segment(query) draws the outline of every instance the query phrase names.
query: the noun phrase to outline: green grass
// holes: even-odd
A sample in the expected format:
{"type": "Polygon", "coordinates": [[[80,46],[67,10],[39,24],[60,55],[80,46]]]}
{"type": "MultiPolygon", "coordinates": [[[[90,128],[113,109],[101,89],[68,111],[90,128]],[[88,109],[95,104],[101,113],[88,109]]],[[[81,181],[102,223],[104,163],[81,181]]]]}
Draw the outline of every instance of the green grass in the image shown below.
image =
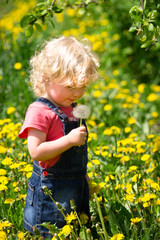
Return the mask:
{"type": "MultiPolygon", "coordinates": [[[[35,99],[28,85],[29,73],[29,59],[44,39],[57,35],[65,35],[88,36],[93,44],[93,48],[100,57],[101,66],[99,80],[89,87],[79,103],[87,104],[91,110],[91,115],[87,122],[89,132],[88,147],[89,160],[88,167],[88,173],[91,180],[90,191],[91,227],[87,229],[81,218],[79,222],[81,239],[94,239],[160,240],[160,187],[159,183],[160,173],[160,143],[160,128],[159,124],[160,118],[159,102],[160,98],[160,85],[153,83],[142,83],[123,72],[121,68],[112,67],[108,69],[110,58],[105,55],[108,51],[116,52],[116,58],[121,58],[121,53],[116,50],[119,45],[118,37],[112,35],[111,23],[103,27],[105,16],[101,15],[99,23],[94,19],[90,22],[90,18],[84,15],[78,16],[77,12],[72,11],[73,17],[65,16],[65,24],[58,22],[63,15],[57,15],[56,29],[52,29],[50,25],[44,30],[43,34],[35,32],[32,38],[26,39],[23,33],[17,35],[6,28],[2,33],[2,39],[0,47],[2,53],[0,75],[0,107],[1,111],[0,122],[0,225],[0,239],[40,239],[38,235],[34,237],[23,229],[23,215],[27,185],[32,169],[32,162],[27,149],[27,142],[18,138],[17,136],[24,118],[27,107],[35,99]],[[15,69],[15,63],[21,63],[20,69],[15,69]],[[91,24],[97,26],[92,29],[91,24]],[[107,32],[107,36],[102,32],[107,32]]],[[[51,232],[56,231],[62,238],[62,233],[67,236],[65,230],[57,230],[52,226],[48,226],[51,232]]],[[[75,239],[76,230],[75,219],[73,221],[72,239],[75,239]]]]}

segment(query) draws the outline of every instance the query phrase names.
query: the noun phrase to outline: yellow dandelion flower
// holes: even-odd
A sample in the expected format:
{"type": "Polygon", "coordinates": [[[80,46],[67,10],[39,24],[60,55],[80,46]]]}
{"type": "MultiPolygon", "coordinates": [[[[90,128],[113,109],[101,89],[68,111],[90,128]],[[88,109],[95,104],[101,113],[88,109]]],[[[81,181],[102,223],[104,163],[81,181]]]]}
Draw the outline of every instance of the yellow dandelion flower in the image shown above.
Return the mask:
{"type": "Polygon", "coordinates": [[[108,111],[112,110],[112,106],[110,104],[106,104],[104,107],[105,112],[106,111],[108,111]]]}
{"type": "Polygon", "coordinates": [[[131,116],[128,120],[128,123],[131,125],[136,123],[136,120],[132,117],[131,116]]]}
{"type": "Polygon", "coordinates": [[[59,232],[58,236],[64,235],[67,236],[71,233],[73,226],[67,225],[65,225],[62,229],[60,233],[59,232]]]}
{"type": "Polygon", "coordinates": [[[6,175],[7,171],[4,169],[0,169],[0,176],[2,176],[6,175]]]}
{"type": "Polygon", "coordinates": [[[132,166],[128,168],[130,169],[126,172],[129,172],[136,171],[138,167],[136,166],[132,166]]]}
{"type": "Polygon", "coordinates": [[[148,97],[147,96],[147,101],[152,102],[157,100],[158,98],[157,94],[153,93],[150,93],[148,97]]]}
{"type": "Polygon", "coordinates": [[[103,93],[99,90],[93,92],[93,96],[96,98],[99,98],[102,94],[103,93]]]}
{"type": "Polygon", "coordinates": [[[149,202],[145,202],[144,204],[143,202],[143,207],[146,208],[150,206],[152,204],[149,202]]]}
{"type": "Polygon", "coordinates": [[[112,37],[113,40],[119,40],[120,39],[120,35],[118,34],[114,34],[112,37]]]}
{"type": "Polygon", "coordinates": [[[100,22],[101,26],[105,26],[109,24],[109,20],[107,19],[104,19],[100,20],[100,22]]]}
{"type": "MultiPolygon", "coordinates": [[[[121,129],[120,128],[116,126],[112,126],[110,129],[111,133],[111,135],[119,135],[121,131],[121,129]]],[[[104,130],[104,134],[105,136],[105,132],[104,130]]]]}
{"type": "Polygon", "coordinates": [[[19,70],[22,68],[22,64],[20,62],[16,62],[14,65],[14,69],[19,70]]]}
{"type": "Polygon", "coordinates": [[[160,205],[160,199],[157,199],[156,201],[156,205],[160,205]]]}
{"type": "Polygon", "coordinates": [[[114,180],[116,178],[112,175],[108,175],[105,177],[105,181],[108,182],[111,180],[114,180]]]}
{"type": "MultiPolygon", "coordinates": [[[[74,9],[69,8],[69,10],[68,8],[66,12],[68,16],[72,17],[76,15],[77,11],[74,9]]],[[[59,14],[58,13],[58,15],[59,15],[59,14]]]]}
{"type": "MultiPolygon", "coordinates": [[[[22,172],[20,171],[27,172],[31,172],[33,170],[33,166],[30,164],[28,164],[23,168],[18,171],[22,172]]],[[[27,163],[23,163],[23,161],[21,165],[21,162],[19,166],[24,164],[25,164],[27,163]]]]}
{"type": "Polygon", "coordinates": [[[141,158],[142,161],[148,161],[151,157],[151,155],[149,154],[144,154],[141,158]]]}
{"type": "Polygon", "coordinates": [[[0,176],[0,183],[3,183],[4,185],[8,184],[8,179],[10,179],[5,176],[0,176]]]}
{"type": "Polygon", "coordinates": [[[140,201],[143,202],[147,202],[151,200],[152,199],[154,199],[158,197],[154,194],[146,193],[144,196],[139,198],[140,201]]]}
{"type": "Polygon", "coordinates": [[[92,160],[93,164],[98,165],[100,165],[100,161],[98,159],[94,159],[92,160]]]}
{"type": "Polygon", "coordinates": [[[66,217],[65,218],[65,220],[68,222],[66,223],[71,223],[73,220],[77,219],[76,215],[73,211],[69,214],[68,213],[66,217]]]}
{"type": "Polygon", "coordinates": [[[140,179],[141,178],[141,174],[135,174],[132,178],[132,182],[137,182],[139,178],[140,179]]]}
{"type": "Polygon", "coordinates": [[[151,134],[146,137],[149,139],[154,138],[156,136],[153,134],[151,134]]]}
{"type": "Polygon", "coordinates": [[[24,238],[24,234],[21,230],[18,234],[18,240],[22,239],[23,240],[24,238]]]}
{"type": "Polygon", "coordinates": [[[121,157],[120,161],[122,162],[126,162],[130,160],[130,157],[128,156],[125,156],[121,157]]]}
{"type": "Polygon", "coordinates": [[[110,240],[121,240],[125,238],[125,236],[123,234],[119,233],[115,234],[114,236],[112,236],[110,240]]]}
{"type": "Polygon", "coordinates": [[[131,133],[129,136],[129,138],[136,138],[137,137],[137,133],[131,133]]]}
{"type": "Polygon", "coordinates": [[[138,92],[140,93],[144,93],[144,90],[146,86],[147,85],[143,83],[139,85],[138,88],[138,92]]]}
{"type": "Polygon", "coordinates": [[[0,228],[11,227],[12,225],[13,224],[8,221],[3,221],[5,222],[0,222],[0,228]]]}
{"type": "Polygon", "coordinates": [[[157,112],[153,112],[151,113],[152,117],[157,118],[158,118],[159,114],[157,112]]]}
{"type": "Polygon", "coordinates": [[[6,185],[2,184],[0,184],[0,191],[6,191],[8,189],[6,185]]]}
{"type": "Polygon", "coordinates": [[[10,165],[10,169],[15,169],[19,167],[20,165],[17,163],[13,163],[15,164],[10,165]]]}
{"type": "Polygon", "coordinates": [[[88,138],[88,142],[94,139],[95,140],[97,140],[97,134],[92,132],[90,132],[88,138]]]}
{"type": "Polygon", "coordinates": [[[125,199],[131,202],[133,202],[135,197],[135,194],[131,193],[128,194],[127,193],[125,199]]]}
{"type": "Polygon", "coordinates": [[[156,122],[156,120],[155,119],[151,119],[150,121],[149,119],[149,125],[151,126],[155,124],[156,122]]]}
{"type": "Polygon", "coordinates": [[[106,184],[105,182],[101,182],[100,184],[99,182],[99,187],[102,188],[107,185],[106,184]]]}
{"type": "Polygon", "coordinates": [[[153,181],[153,180],[149,178],[144,180],[148,186],[149,185],[154,182],[153,181]]]}
{"type": "Polygon", "coordinates": [[[7,114],[9,115],[15,112],[16,108],[15,110],[15,107],[9,107],[7,110],[7,114]]]}
{"type": "Polygon", "coordinates": [[[132,223],[137,223],[141,221],[142,219],[143,218],[135,217],[137,218],[132,218],[130,219],[132,223]]]}
{"type": "Polygon", "coordinates": [[[9,198],[5,200],[4,203],[7,204],[12,204],[15,200],[11,198],[9,198]]]}
{"type": "Polygon", "coordinates": [[[13,182],[12,185],[14,187],[16,187],[18,184],[18,182],[13,182]]]}
{"type": "Polygon", "coordinates": [[[91,162],[88,162],[87,165],[87,167],[92,168],[93,166],[91,162]]]}
{"type": "Polygon", "coordinates": [[[104,123],[103,121],[102,123],[98,124],[98,128],[100,128],[106,125],[104,123]]]}
{"type": "Polygon", "coordinates": [[[23,142],[24,145],[27,144],[28,140],[27,142],[27,139],[24,141],[23,142]]]}
{"type": "Polygon", "coordinates": [[[96,126],[96,122],[92,120],[87,120],[87,124],[91,125],[92,127],[96,126]]]}
{"type": "Polygon", "coordinates": [[[27,178],[29,179],[31,177],[32,173],[33,172],[28,172],[26,175],[27,178]]]}
{"type": "Polygon", "coordinates": [[[129,127],[125,127],[124,131],[125,129],[125,133],[127,133],[131,132],[131,128],[129,127]]]}
{"type": "Polygon", "coordinates": [[[146,170],[146,173],[150,173],[154,171],[155,167],[152,163],[152,167],[146,170]]]}
{"type": "Polygon", "coordinates": [[[156,92],[160,92],[160,86],[153,84],[152,83],[150,87],[151,89],[152,90],[156,92]]]}
{"type": "Polygon", "coordinates": [[[12,160],[14,159],[7,157],[2,161],[3,166],[4,165],[8,165],[12,164],[12,160]]]}
{"type": "Polygon", "coordinates": [[[7,236],[5,232],[0,230],[0,239],[2,240],[6,240],[7,238],[7,236]]]}
{"type": "Polygon", "coordinates": [[[120,73],[119,72],[118,70],[114,70],[113,73],[114,76],[116,76],[120,73]]]}
{"type": "Polygon", "coordinates": [[[18,200],[25,199],[26,199],[26,195],[28,194],[21,194],[18,196],[18,200]]]}
{"type": "Polygon", "coordinates": [[[17,187],[15,187],[14,190],[14,192],[19,192],[21,190],[17,187]]]}
{"type": "Polygon", "coordinates": [[[118,183],[115,188],[115,190],[122,188],[121,187],[120,183],[119,185],[118,183]]]}
{"type": "Polygon", "coordinates": [[[83,214],[79,214],[81,215],[79,216],[82,224],[86,224],[88,222],[89,218],[85,213],[81,213],[83,214]]]}
{"type": "Polygon", "coordinates": [[[5,146],[0,145],[0,153],[5,153],[7,150],[7,148],[3,147],[5,146]]]}
{"type": "MultiPolygon", "coordinates": [[[[93,194],[96,193],[98,194],[100,189],[100,187],[98,183],[92,182],[90,180],[89,184],[89,188],[90,198],[92,198],[93,194]]],[[[88,175],[89,175],[89,174],[88,173],[88,175]]]]}

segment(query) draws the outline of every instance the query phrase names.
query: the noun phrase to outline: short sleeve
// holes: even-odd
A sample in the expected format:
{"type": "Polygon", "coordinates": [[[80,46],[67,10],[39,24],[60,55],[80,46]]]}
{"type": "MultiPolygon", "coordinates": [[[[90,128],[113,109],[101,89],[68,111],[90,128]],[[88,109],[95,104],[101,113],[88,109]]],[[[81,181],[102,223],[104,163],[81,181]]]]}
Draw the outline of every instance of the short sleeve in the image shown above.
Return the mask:
{"type": "Polygon", "coordinates": [[[31,128],[35,128],[46,133],[47,134],[49,128],[51,123],[51,114],[53,115],[54,113],[47,108],[47,107],[40,103],[32,103],[27,110],[26,114],[25,119],[20,132],[18,136],[21,138],[27,138],[28,136],[28,129],[31,128]]]}

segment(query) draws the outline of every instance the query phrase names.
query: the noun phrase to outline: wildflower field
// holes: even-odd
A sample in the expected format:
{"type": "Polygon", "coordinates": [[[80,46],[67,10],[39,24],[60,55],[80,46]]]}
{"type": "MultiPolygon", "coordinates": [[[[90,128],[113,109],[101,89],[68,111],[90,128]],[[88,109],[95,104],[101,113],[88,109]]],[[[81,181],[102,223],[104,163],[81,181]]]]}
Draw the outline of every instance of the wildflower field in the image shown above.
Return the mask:
{"type": "MultiPolygon", "coordinates": [[[[27,38],[19,24],[21,19],[27,11],[35,6],[36,0],[30,1],[15,1],[5,6],[0,15],[1,37],[0,48],[1,52],[0,81],[0,239],[4,240],[31,239],[42,239],[37,231],[32,237],[23,227],[23,213],[28,183],[32,170],[32,161],[27,150],[27,140],[22,140],[17,137],[23,122],[27,107],[35,98],[29,88],[28,79],[28,67],[29,59],[45,40],[59,35],[72,36],[79,38],[87,38],[93,45],[93,49],[99,57],[100,61],[99,79],[87,89],[83,98],[78,102],[88,105],[91,111],[90,117],[87,121],[89,134],[88,143],[88,153],[89,157],[88,168],[88,174],[90,178],[90,199],[91,219],[90,226],[86,225],[87,220],[85,215],[78,216],[73,205],[73,212],[66,217],[66,224],[62,229],[58,229],[45,223],[53,235],[54,240],[58,239],[105,240],[160,240],[160,106],[160,81],[153,79],[146,81],[141,76],[148,76],[157,65],[149,63],[143,69],[143,61],[136,74],[131,73],[131,68],[136,66],[136,62],[133,66],[131,54],[136,44],[133,42],[133,48],[128,45],[122,50],[122,42],[126,39],[134,41],[131,33],[124,29],[122,33],[116,29],[104,10],[99,6],[91,6],[88,12],[82,9],[68,9],[54,16],[54,29],[51,23],[45,23],[39,31],[35,31],[31,38],[27,38]]],[[[154,55],[158,47],[152,49],[154,55]]],[[[139,54],[145,50],[139,49],[139,54]]]]}

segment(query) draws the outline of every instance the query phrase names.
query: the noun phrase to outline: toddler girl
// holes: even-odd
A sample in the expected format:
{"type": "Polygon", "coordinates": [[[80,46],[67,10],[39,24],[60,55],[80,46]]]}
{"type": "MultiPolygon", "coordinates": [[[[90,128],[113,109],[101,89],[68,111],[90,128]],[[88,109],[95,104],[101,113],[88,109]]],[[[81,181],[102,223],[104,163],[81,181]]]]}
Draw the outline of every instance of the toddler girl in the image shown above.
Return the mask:
{"type": "Polygon", "coordinates": [[[41,232],[41,236],[46,237],[51,237],[46,228],[40,225],[44,222],[49,222],[52,224],[56,223],[57,227],[62,228],[66,223],[63,216],[49,196],[44,194],[43,187],[46,186],[52,192],[52,196],[54,200],[64,207],[66,214],[71,212],[70,200],[74,199],[77,213],[86,213],[89,217],[89,194],[88,185],[86,177],[87,157],[87,132],[84,120],[82,126],[79,126],[79,120],[74,117],[72,112],[76,104],[75,101],[79,99],[83,96],[86,86],[96,79],[98,75],[97,73],[98,63],[96,59],[91,52],[89,47],[81,43],[74,38],[68,37],[63,37],[47,42],[44,48],[33,57],[30,62],[31,66],[31,85],[35,94],[39,98],[28,107],[25,118],[19,137],[28,139],[28,149],[31,157],[34,161],[32,175],[28,184],[28,189],[24,214],[24,227],[33,234],[35,226],[41,232]]]}

